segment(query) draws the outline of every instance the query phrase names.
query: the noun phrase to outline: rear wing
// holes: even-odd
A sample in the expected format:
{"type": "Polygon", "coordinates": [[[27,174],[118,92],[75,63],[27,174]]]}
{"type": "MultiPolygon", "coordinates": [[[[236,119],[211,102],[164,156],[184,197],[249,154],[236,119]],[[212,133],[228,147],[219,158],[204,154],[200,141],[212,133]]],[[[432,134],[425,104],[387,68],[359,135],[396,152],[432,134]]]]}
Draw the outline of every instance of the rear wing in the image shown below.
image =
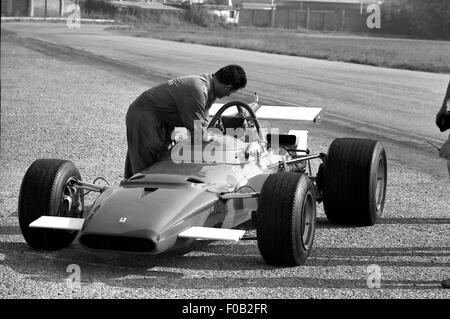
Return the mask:
{"type": "MultiPolygon", "coordinates": [[[[258,119],[269,120],[289,120],[300,121],[319,122],[323,113],[324,109],[319,107],[286,106],[264,105],[260,105],[256,102],[249,104],[255,113],[258,119]]],[[[209,110],[209,115],[214,116],[217,112],[225,103],[214,103],[209,110]]],[[[222,115],[228,116],[232,116],[237,114],[236,108],[228,108],[222,115]]]]}

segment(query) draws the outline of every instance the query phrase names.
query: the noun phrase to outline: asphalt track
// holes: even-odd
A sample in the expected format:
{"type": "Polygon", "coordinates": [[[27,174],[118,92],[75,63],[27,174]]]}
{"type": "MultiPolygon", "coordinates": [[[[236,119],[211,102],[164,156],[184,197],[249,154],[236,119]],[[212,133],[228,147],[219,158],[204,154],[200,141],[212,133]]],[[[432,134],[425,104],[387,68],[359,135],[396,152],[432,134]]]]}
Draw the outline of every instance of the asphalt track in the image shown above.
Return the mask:
{"type": "Polygon", "coordinates": [[[440,280],[449,277],[450,247],[449,225],[450,189],[443,163],[426,140],[439,144],[446,138],[434,125],[434,115],[443,96],[448,75],[405,71],[187,44],[120,36],[103,30],[104,26],[85,25],[80,29],[67,29],[64,24],[23,23],[2,23],[1,70],[1,141],[0,298],[361,298],[449,298],[450,292],[440,287],[440,280]],[[325,151],[333,138],[342,136],[371,137],[382,141],[388,152],[388,191],[383,221],[374,227],[339,227],[329,224],[320,208],[314,250],[305,267],[277,268],[266,265],[260,256],[254,241],[236,243],[220,242],[199,246],[184,255],[142,256],[86,252],[75,242],[70,248],[55,252],[41,252],[30,249],[23,240],[17,221],[17,199],[22,176],[34,159],[43,157],[72,159],[77,165],[84,179],[89,181],[100,175],[111,181],[120,178],[125,152],[124,115],[130,102],[147,87],[173,76],[201,72],[212,72],[227,63],[238,63],[244,66],[249,76],[248,88],[234,97],[249,102],[256,91],[264,103],[326,107],[327,111],[321,125],[295,124],[282,121],[262,124],[284,130],[293,128],[310,130],[309,144],[313,152],[325,151]],[[74,264],[81,268],[81,288],[69,285],[67,267],[74,264]],[[369,288],[368,280],[374,269],[380,269],[380,288],[369,288]]]}

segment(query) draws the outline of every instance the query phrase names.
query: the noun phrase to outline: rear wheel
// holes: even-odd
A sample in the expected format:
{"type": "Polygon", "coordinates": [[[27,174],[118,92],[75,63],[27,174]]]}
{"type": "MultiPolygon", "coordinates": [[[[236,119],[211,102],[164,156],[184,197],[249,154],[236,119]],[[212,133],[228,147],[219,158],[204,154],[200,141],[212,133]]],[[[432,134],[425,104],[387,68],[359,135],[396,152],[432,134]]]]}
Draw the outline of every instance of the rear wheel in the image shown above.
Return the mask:
{"type": "Polygon", "coordinates": [[[314,187],[308,176],[304,174],[281,172],[275,174],[269,175],[262,188],[259,200],[258,209],[256,215],[256,224],[258,247],[265,261],[269,264],[287,266],[295,266],[304,264],[312,248],[316,224],[316,203],[314,187]]]}
{"type": "Polygon", "coordinates": [[[368,139],[340,138],[334,140],[329,149],[322,176],[323,190],[323,198],[325,213],[330,222],[338,224],[365,225],[374,225],[381,217],[384,206],[386,192],[387,170],[386,152],[380,142],[368,139]]]}
{"type": "Polygon", "coordinates": [[[74,179],[81,180],[80,173],[73,163],[69,161],[54,159],[39,159],[32,163],[25,175],[22,182],[19,196],[18,215],[20,227],[23,235],[28,244],[36,249],[53,250],[64,248],[70,245],[77,235],[77,231],[71,231],[36,228],[30,228],[29,224],[35,220],[42,216],[54,216],[78,218],[83,218],[83,199],[82,190],[77,189],[70,185],[70,181],[74,179]]]}

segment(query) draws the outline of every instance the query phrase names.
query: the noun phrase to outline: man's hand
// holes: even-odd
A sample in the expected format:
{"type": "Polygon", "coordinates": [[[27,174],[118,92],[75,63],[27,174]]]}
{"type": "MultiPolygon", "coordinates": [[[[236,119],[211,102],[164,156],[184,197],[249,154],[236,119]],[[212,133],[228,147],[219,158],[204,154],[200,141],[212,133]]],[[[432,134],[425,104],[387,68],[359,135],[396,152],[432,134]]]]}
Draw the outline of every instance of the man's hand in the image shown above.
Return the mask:
{"type": "Polygon", "coordinates": [[[186,128],[182,127],[175,127],[171,134],[171,140],[175,142],[176,143],[178,143],[183,140],[189,138],[190,135],[186,128]]]}
{"type": "Polygon", "coordinates": [[[203,142],[207,142],[206,143],[210,142],[214,140],[212,135],[208,133],[205,131],[204,130],[203,138],[203,142]]]}
{"type": "Polygon", "coordinates": [[[205,128],[207,127],[203,128],[202,134],[203,142],[210,142],[214,141],[219,137],[217,136],[222,136],[222,132],[217,128],[205,128]]]}
{"type": "Polygon", "coordinates": [[[435,121],[436,125],[437,125],[441,132],[443,132],[448,129],[450,129],[450,111],[447,110],[447,106],[444,104],[437,113],[435,121]]]}

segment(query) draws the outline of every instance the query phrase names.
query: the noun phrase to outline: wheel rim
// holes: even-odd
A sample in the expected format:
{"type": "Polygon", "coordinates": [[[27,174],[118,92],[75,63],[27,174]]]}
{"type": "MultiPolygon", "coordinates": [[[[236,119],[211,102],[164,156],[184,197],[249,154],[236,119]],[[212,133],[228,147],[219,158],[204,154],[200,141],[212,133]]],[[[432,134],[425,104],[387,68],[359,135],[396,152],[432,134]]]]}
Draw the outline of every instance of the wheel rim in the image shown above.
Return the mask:
{"type": "Polygon", "coordinates": [[[302,211],[303,211],[301,224],[302,236],[302,244],[307,251],[310,247],[314,231],[315,215],[315,211],[314,200],[311,194],[312,193],[308,193],[303,204],[302,211]]]}
{"type": "Polygon", "coordinates": [[[379,162],[378,160],[376,187],[375,198],[376,202],[376,206],[377,212],[380,212],[382,207],[385,190],[385,168],[384,161],[382,157],[380,157],[379,162]]]}

